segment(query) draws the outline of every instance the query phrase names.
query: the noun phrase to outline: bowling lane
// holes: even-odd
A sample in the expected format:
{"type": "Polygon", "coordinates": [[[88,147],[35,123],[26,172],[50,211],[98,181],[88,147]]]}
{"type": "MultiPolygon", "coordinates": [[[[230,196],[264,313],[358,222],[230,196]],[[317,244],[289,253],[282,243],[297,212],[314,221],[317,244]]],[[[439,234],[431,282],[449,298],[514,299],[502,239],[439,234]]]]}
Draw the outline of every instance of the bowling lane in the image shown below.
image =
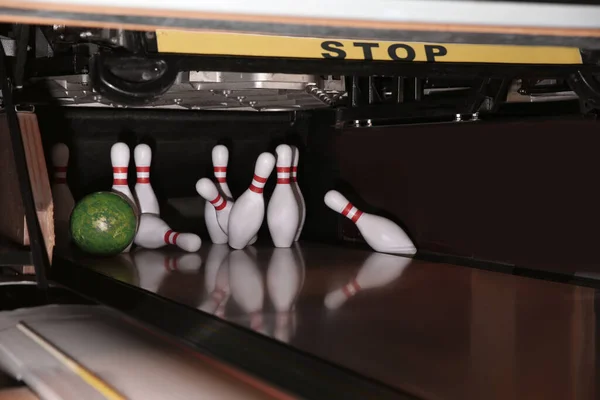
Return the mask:
{"type": "Polygon", "coordinates": [[[305,243],[289,249],[257,246],[233,252],[225,245],[204,245],[198,254],[168,251],[137,250],[130,255],[119,255],[118,263],[105,260],[83,265],[257,332],[425,399],[502,399],[506,398],[595,399],[596,358],[596,289],[539,280],[442,263],[431,262],[327,245],[305,243]]]}

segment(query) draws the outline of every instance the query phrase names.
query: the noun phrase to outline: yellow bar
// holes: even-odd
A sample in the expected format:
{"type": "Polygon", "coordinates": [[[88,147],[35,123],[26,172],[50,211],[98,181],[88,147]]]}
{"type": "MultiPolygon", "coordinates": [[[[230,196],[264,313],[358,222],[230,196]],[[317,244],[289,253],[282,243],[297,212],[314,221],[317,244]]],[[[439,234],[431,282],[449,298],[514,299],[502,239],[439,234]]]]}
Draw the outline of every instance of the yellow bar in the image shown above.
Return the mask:
{"type": "Polygon", "coordinates": [[[433,62],[536,64],[582,64],[581,55],[578,48],[539,46],[486,45],[432,43],[313,38],[210,32],[167,30],[156,30],[159,52],[216,55],[254,56],[282,58],[328,59],[433,62]]]}
{"type": "Polygon", "coordinates": [[[79,363],[63,352],[22,321],[17,324],[17,328],[62,363],[73,372],[82,378],[86,382],[100,393],[108,400],[126,400],[126,398],[118,392],[107,383],[99,377],[79,363]]]}

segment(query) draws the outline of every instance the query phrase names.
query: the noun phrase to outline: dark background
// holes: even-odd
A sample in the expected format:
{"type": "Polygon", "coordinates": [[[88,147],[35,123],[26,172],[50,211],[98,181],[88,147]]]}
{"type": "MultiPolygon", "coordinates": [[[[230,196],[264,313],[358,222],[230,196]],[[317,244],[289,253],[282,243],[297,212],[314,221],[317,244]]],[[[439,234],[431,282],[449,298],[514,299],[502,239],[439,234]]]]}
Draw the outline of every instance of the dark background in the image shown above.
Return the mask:
{"type": "MultiPolygon", "coordinates": [[[[76,199],[94,191],[111,189],[110,146],[120,139],[131,146],[130,183],[134,185],[133,147],[143,141],[154,149],[151,182],[162,206],[165,219],[176,229],[189,228],[203,235],[203,221],[179,221],[165,205],[168,198],[197,196],[194,183],[203,176],[212,176],[211,149],[217,143],[226,144],[230,150],[228,181],[234,195],[239,196],[251,182],[255,159],[262,151],[271,151],[282,142],[299,145],[301,151],[299,181],[307,203],[308,215],[303,238],[326,241],[357,236],[353,226],[324,206],[322,199],[328,189],[337,188],[364,211],[382,214],[400,223],[414,240],[419,249],[564,272],[598,271],[596,249],[600,240],[600,193],[598,189],[600,163],[596,160],[600,142],[598,122],[577,117],[547,118],[411,125],[335,130],[331,113],[258,113],[130,110],[108,109],[47,108],[37,110],[45,144],[48,148],[57,140],[65,141],[72,150],[68,181],[76,199]]],[[[274,173],[266,186],[265,197],[268,202],[275,180],[274,173]]]]}

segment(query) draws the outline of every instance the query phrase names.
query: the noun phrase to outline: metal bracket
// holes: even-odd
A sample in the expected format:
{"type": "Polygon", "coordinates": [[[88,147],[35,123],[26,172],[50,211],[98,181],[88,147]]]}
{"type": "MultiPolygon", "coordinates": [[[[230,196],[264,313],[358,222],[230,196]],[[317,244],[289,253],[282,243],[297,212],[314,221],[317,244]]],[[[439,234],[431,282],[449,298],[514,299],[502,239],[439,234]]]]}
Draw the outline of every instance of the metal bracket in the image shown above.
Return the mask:
{"type": "Polygon", "coordinates": [[[15,162],[22,200],[25,212],[26,222],[30,238],[30,246],[38,287],[42,289],[47,289],[48,285],[47,274],[49,261],[40,225],[37,216],[33,194],[29,178],[29,174],[24,147],[21,135],[21,131],[13,98],[13,86],[8,73],[9,69],[9,65],[3,48],[0,45],[0,83],[8,125],[15,162]]]}

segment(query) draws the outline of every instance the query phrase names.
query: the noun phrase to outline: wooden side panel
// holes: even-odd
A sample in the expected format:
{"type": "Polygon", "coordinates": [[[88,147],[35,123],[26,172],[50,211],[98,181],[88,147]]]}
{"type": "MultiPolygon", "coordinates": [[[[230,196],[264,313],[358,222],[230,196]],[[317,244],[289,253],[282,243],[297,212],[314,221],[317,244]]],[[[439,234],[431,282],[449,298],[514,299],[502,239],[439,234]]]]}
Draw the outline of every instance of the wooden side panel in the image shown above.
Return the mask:
{"type": "MultiPolygon", "coordinates": [[[[19,113],[18,117],[21,128],[22,135],[36,209],[49,257],[51,257],[55,241],[53,215],[53,206],[51,190],[36,114],[32,113],[19,113]]],[[[14,242],[21,245],[29,245],[29,235],[27,230],[24,209],[20,193],[16,168],[13,155],[6,114],[0,114],[0,121],[0,180],[0,209],[3,215],[0,219],[0,234],[14,242]]]]}

